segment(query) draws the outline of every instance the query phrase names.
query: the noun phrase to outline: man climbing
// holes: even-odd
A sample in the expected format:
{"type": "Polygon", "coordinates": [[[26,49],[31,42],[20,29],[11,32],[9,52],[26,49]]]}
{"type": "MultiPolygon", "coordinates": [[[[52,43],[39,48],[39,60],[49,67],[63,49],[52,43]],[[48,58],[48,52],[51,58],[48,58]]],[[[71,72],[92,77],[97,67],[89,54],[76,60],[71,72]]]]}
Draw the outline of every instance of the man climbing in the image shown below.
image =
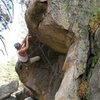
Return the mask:
{"type": "Polygon", "coordinates": [[[17,50],[18,56],[18,61],[24,63],[33,63],[40,60],[40,56],[38,56],[31,58],[28,57],[27,51],[29,47],[29,41],[28,41],[30,37],[29,34],[28,34],[25,39],[25,44],[22,44],[22,45],[19,43],[15,43],[14,46],[17,50]]]}

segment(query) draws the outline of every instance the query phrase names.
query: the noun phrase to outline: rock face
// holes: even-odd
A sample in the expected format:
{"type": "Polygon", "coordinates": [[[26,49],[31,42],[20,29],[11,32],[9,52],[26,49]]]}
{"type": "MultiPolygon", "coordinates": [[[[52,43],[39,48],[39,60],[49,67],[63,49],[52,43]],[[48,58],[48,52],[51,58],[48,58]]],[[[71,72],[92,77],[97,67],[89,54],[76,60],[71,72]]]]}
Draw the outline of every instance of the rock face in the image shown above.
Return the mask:
{"type": "MultiPolygon", "coordinates": [[[[16,70],[20,78],[20,79],[24,84],[26,86],[31,90],[32,90],[33,93],[37,99],[42,100],[53,100],[56,92],[57,92],[58,88],[59,87],[63,76],[62,69],[61,69],[63,65],[64,61],[65,55],[62,55],[53,51],[49,48],[49,49],[42,45],[40,47],[35,50],[37,51],[33,51],[33,56],[38,55],[42,56],[40,61],[35,63],[31,65],[23,65],[21,69],[20,68],[19,66],[16,66],[16,70]]],[[[34,50],[33,48],[32,50],[34,50]]]]}
{"type": "Polygon", "coordinates": [[[18,81],[13,81],[7,85],[2,85],[0,88],[0,100],[2,100],[6,98],[7,97],[8,97],[14,92],[18,90],[18,81]]]}
{"type": "Polygon", "coordinates": [[[89,95],[88,93],[89,97],[89,100],[99,100],[100,98],[100,27],[99,27],[96,32],[95,35],[95,45],[96,53],[97,51],[96,57],[98,57],[97,63],[96,64],[93,70],[92,69],[90,74],[92,74],[89,82],[89,95]]]}
{"type": "Polygon", "coordinates": [[[89,83],[90,83],[89,86],[89,100],[99,100],[100,98],[100,67],[99,69],[100,65],[100,59],[99,59],[97,64],[92,72],[93,73],[89,83]]]}
{"type": "Polygon", "coordinates": [[[38,0],[30,0],[30,3],[26,13],[26,18],[27,26],[29,29],[30,35],[31,33],[34,37],[34,35],[39,38],[40,41],[56,51],[63,53],[66,53],[67,52],[69,47],[73,42],[75,39],[74,33],[73,32],[63,28],[64,27],[56,23],[51,14],[49,10],[48,3],[47,1],[41,2],[38,0]]]}
{"type": "Polygon", "coordinates": [[[24,100],[34,100],[30,97],[29,97],[24,100]]]}
{"type": "Polygon", "coordinates": [[[87,66],[88,55],[90,48],[89,32],[88,27],[90,19],[95,3],[94,1],[85,0],[72,0],[74,1],[66,0],[30,0],[25,16],[25,18],[29,32],[32,36],[32,40],[31,38],[30,43],[31,46],[28,52],[30,56],[31,57],[35,56],[40,55],[41,59],[40,61],[30,65],[31,64],[25,64],[20,67],[16,65],[16,70],[18,74],[20,79],[24,84],[26,86],[30,89],[38,100],[80,100],[78,93],[79,85],[79,77],[84,73],[87,66]]]}
{"type": "Polygon", "coordinates": [[[2,100],[16,100],[16,98],[12,96],[11,96],[8,98],[2,100]]]}

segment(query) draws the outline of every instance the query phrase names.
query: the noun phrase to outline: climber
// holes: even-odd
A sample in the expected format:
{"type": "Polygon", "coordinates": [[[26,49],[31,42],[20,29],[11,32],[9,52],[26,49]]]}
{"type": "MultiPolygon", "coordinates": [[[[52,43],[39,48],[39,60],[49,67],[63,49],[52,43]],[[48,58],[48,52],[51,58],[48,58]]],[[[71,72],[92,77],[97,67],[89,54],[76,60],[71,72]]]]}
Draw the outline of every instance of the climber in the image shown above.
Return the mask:
{"type": "Polygon", "coordinates": [[[40,60],[40,56],[36,56],[32,58],[29,58],[27,52],[27,51],[29,47],[29,41],[28,41],[30,37],[29,34],[28,34],[25,39],[25,43],[21,45],[20,43],[15,43],[14,46],[17,50],[18,56],[18,61],[24,63],[33,63],[40,60]]]}

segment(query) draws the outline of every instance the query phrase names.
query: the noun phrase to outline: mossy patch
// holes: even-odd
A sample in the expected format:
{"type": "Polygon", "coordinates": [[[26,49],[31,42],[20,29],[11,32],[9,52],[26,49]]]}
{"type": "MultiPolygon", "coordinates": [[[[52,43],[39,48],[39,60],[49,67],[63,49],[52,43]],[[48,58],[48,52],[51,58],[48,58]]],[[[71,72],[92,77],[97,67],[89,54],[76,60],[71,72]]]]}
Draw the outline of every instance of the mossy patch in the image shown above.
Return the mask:
{"type": "MultiPolygon", "coordinates": [[[[88,89],[88,82],[84,80],[81,80],[81,82],[79,86],[79,94],[80,98],[87,98],[86,97],[86,96],[88,89]]],[[[87,99],[85,99],[85,100],[86,100],[87,99]]]]}
{"type": "Polygon", "coordinates": [[[89,24],[93,33],[95,33],[95,32],[100,24],[100,10],[99,10],[95,11],[95,12],[91,18],[90,19],[90,23],[89,24]]]}

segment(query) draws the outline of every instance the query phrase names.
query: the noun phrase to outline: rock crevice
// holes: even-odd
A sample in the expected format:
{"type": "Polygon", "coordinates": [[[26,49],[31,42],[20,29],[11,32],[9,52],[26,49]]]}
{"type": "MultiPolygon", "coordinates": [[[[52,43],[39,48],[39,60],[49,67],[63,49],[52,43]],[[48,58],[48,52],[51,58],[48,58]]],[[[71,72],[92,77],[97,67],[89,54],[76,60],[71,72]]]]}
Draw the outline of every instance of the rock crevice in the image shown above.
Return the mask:
{"type": "Polygon", "coordinates": [[[39,55],[41,58],[41,60],[31,65],[27,65],[27,66],[23,65],[21,70],[19,67],[16,67],[16,70],[19,76],[21,81],[35,93],[37,95],[35,95],[38,100],[80,100],[78,93],[79,85],[79,77],[85,72],[87,64],[89,48],[89,34],[88,27],[90,19],[91,13],[92,15],[93,2],[89,1],[84,1],[76,0],[72,1],[66,0],[42,0],[44,1],[38,0],[30,0],[25,16],[25,18],[30,35],[31,33],[32,38],[30,41],[30,45],[31,45],[28,52],[31,57],[39,55]]]}

